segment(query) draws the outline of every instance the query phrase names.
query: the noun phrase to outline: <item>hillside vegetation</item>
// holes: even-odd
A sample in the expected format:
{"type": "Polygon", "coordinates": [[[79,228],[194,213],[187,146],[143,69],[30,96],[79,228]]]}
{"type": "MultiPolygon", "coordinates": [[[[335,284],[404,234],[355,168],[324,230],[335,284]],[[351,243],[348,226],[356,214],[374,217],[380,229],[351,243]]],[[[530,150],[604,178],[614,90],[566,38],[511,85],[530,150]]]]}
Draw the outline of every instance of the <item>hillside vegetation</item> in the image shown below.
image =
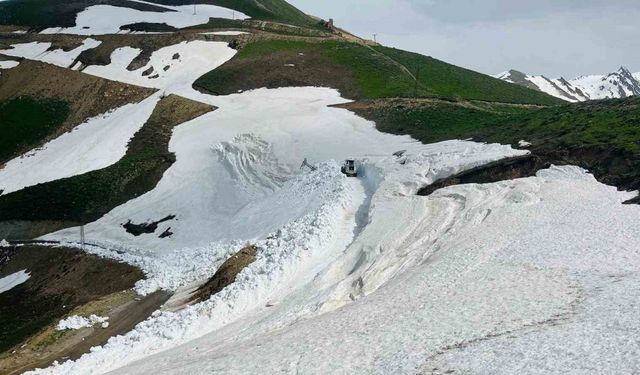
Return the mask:
{"type": "Polygon", "coordinates": [[[197,80],[194,86],[203,91],[219,94],[228,94],[243,90],[265,87],[270,88],[294,86],[323,86],[337,88],[344,96],[354,99],[368,99],[402,97],[435,98],[451,98],[529,104],[554,105],[564,102],[542,93],[514,85],[430,58],[415,54],[406,55],[395,50],[381,47],[372,48],[362,44],[332,40],[317,42],[295,40],[259,40],[247,44],[232,60],[197,80]],[[411,71],[412,66],[424,73],[415,78],[411,71]]]}
{"type": "Polygon", "coordinates": [[[471,138],[482,141],[497,142],[516,145],[521,139],[533,144],[530,148],[533,152],[544,156],[554,163],[579,165],[590,170],[603,182],[631,190],[640,189],[640,98],[632,97],[626,99],[606,100],[535,109],[502,106],[482,109],[475,103],[476,108],[453,103],[414,105],[390,102],[383,105],[351,105],[350,109],[375,122],[379,130],[396,134],[408,134],[423,142],[427,143],[450,139],[464,139],[471,138]]]}
{"type": "Polygon", "coordinates": [[[50,99],[38,99],[27,96],[23,96],[0,102],[0,165],[19,153],[36,145],[43,139],[54,133],[62,125],[69,115],[70,108],[68,103],[62,100],[50,99]]]}

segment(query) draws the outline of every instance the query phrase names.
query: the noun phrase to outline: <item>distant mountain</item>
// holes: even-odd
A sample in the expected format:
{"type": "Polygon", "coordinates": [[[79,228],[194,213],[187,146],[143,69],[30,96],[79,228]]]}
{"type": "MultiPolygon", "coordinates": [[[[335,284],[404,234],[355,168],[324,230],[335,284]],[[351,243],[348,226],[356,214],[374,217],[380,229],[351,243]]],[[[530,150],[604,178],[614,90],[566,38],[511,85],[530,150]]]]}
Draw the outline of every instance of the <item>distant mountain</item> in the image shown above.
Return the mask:
{"type": "Polygon", "coordinates": [[[505,81],[541,91],[570,102],[575,102],[591,100],[614,98],[625,98],[631,96],[640,95],[640,73],[631,73],[626,67],[621,67],[618,71],[604,75],[593,75],[583,76],[568,80],[561,78],[550,79],[542,75],[536,76],[530,75],[514,70],[507,71],[494,76],[505,81]]]}

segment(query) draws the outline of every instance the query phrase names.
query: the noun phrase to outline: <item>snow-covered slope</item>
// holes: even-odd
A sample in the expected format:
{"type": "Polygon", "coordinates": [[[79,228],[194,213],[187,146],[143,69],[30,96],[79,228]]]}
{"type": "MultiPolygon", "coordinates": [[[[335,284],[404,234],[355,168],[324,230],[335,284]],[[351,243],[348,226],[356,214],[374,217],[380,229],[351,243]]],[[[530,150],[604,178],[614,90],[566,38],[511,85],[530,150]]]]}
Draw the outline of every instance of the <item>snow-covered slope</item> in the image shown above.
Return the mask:
{"type": "Polygon", "coordinates": [[[16,272],[7,276],[0,278],[0,293],[6,292],[19,285],[25,282],[30,278],[30,274],[25,269],[20,271],[16,272]]]}
{"type": "Polygon", "coordinates": [[[584,76],[568,80],[561,78],[550,79],[544,76],[532,76],[513,70],[508,71],[497,75],[495,77],[506,81],[548,93],[553,96],[572,102],[591,100],[614,98],[623,98],[640,94],[640,73],[632,74],[628,69],[621,67],[618,71],[605,75],[596,75],[584,76]]]}
{"type": "MultiPolygon", "coordinates": [[[[182,297],[211,277],[222,263],[248,243],[257,246],[256,260],[239,273],[234,282],[205,301],[170,311],[157,311],[129,332],[71,362],[58,363],[35,374],[100,374],[112,371],[123,374],[372,373],[410,374],[439,372],[504,373],[635,373],[639,366],[636,290],[640,289],[640,206],[621,204],[637,194],[602,185],[580,168],[565,165],[540,171],[533,177],[495,183],[450,186],[425,197],[416,195],[419,188],[455,173],[504,158],[528,153],[508,146],[456,140],[424,145],[411,138],[379,132],[373,123],[334,105],[346,102],[335,89],[312,87],[261,89],[217,97],[194,91],[193,80],[231,58],[236,52],[221,42],[189,41],[166,47],[151,54],[148,65],[134,72],[125,69],[141,51],[126,46],[113,52],[110,65],[85,67],[84,73],[159,89],[158,93],[142,102],[90,121],[35,151],[32,158],[12,160],[0,174],[0,183],[9,189],[71,175],[115,161],[126,149],[126,141],[162,94],[176,94],[214,106],[218,109],[175,127],[168,148],[177,158],[152,190],[115,208],[94,223],[85,224],[86,251],[138,265],[149,277],[135,286],[142,295],[164,287],[182,297]],[[122,224],[161,221],[155,231],[137,236],[126,231],[122,224]],[[340,162],[348,157],[358,160],[359,178],[348,178],[340,173],[340,162]],[[316,168],[300,167],[304,160],[316,168]]],[[[588,98],[568,82],[508,74],[501,78],[551,91],[576,101],[588,98]]],[[[78,246],[79,228],[69,228],[42,237],[78,246]]],[[[32,45],[20,53],[34,59],[42,57],[41,45],[32,45]]]]}
{"type": "Polygon", "coordinates": [[[631,96],[640,95],[640,81],[636,78],[640,73],[633,74],[627,69],[622,67],[617,71],[604,76],[600,76],[596,75],[579,77],[571,80],[571,84],[577,87],[580,87],[587,92],[591,99],[622,98],[631,96]]]}
{"type": "Polygon", "coordinates": [[[8,56],[21,57],[33,60],[44,62],[62,67],[70,67],[81,53],[86,50],[92,49],[100,45],[101,42],[91,38],[88,38],[83,41],[83,44],[73,50],[67,51],[60,49],[50,50],[52,43],[48,42],[32,42],[12,45],[10,49],[0,50],[0,53],[8,56]]]}
{"type": "Polygon", "coordinates": [[[38,148],[32,150],[8,162],[0,170],[0,191],[5,190],[0,194],[7,194],[34,185],[77,175],[110,166],[125,155],[129,141],[133,136],[145,123],[152,113],[161,94],[157,93],[139,103],[132,103],[112,111],[90,119],[68,132],[38,148]]]}
{"type": "MultiPolygon", "coordinates": [[[[161,6],[169,10],[165,12],[142,11],[130,8],[107,5],[96,5],[88,7],[77,15],[76,26],[67,28],[51,28],[43,30],[42,34],[66,34],[89,35],[115,34],[121,32],[120,26],[138,23],[152,23],[165,24],[178,28],[182,28],[207,23],[209,18],[244,19],[249,17],[239,12],[212,5],[196,3],[196,12],[193,5],[173,6],[161,6]]],[[[143,1],[135,1],[142,3],[148,3],[143,1]]],[[[157,8],[158,4],[153,3],[157,8]]]]}

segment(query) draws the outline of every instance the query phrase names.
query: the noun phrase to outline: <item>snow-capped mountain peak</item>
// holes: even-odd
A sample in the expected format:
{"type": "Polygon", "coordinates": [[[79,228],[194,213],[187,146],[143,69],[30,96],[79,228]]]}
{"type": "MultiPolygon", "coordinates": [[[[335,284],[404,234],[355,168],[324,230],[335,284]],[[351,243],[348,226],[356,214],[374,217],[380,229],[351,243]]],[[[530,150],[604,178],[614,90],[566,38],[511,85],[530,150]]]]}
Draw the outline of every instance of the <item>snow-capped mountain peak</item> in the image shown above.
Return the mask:
{"type": "Polygon", "coordinates": [[[636,95],[640,95],[640,73],[633,73],[625,67],[621,67],[617,71],[604,75],[587,75],[568,80],[561,77],[559,78],[550,79],[542,75],[536,76],[523,73],[516,70],[512,70],[496,75],[495,77],[506,81],[548,93],[553,96],[572,102],[591,100],[615,98],[623,98],[636,95]]]}

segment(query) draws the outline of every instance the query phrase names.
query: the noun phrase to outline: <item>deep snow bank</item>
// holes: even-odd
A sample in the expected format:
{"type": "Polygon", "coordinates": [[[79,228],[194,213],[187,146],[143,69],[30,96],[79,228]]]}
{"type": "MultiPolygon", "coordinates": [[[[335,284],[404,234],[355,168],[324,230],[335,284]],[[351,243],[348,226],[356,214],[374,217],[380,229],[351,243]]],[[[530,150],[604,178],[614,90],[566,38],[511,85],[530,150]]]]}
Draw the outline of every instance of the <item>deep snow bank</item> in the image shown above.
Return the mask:
{"type": "MultiPolygon", "coordinates": [[[[390,174],[394,174],[388,189],[411,195],[423,184],[467,168],[505,157],[524,153],[506,146],[454,141],[431,145],[423,145],[409,138],[379,133],[372,124],[345,110],[327,106],[344,101],[335,90],[314,88],[297,89],[258,90],[242,94],[209,99],[220,109],[176,127],[169,146],[178,159],[167,171],[154,190],[115,209],[96,222],[85,226],[87,241],[123,251],[145,259],[143,269],[161,278],[155,281],[159,287],[175,288],[181,284],[175,281],[183,278],[191,282],[195,276],[204,277],[214,271],[209,262],[194,263],[192,272],[185,271],[194,249],[207,249],[211,259],[220,259],[238,248],[210,244],[234,241],[251,241],[263,239],[272,232],[312,211],[327,199],[315,191],[329,182],[311,180],[308,172],[299,168],[305,157],[312,163],[343,160],[349,156],[368,160],[366,170],[380,169],[380,181],[390,174]],[[121,226],[129,220],[135,223],[151,222],[175,214],[175,219],[161,223],[155,232],[134,237],[121,226]],[[391,154],[400,149],[408,149],[413,156],[403,167],[391,154]],[[173,233],[170,237],[160,238],[160,234],[168,230],[173,233]]],[[[46,239],[77,241],[78,228],[72,228],[49,235],[46,239]]],[[[367,190],[372,194],[376,184],[367,183],[367,190]]]]}
{"type": "MultiPolygon", "coordinates": [[[[115,209],[97,222],[85,227],[87,239],[119,252],[91,249],[141,266],[152,277],[138,286],[139,291],[148,292],[160,287],[173,289],[206,279],[228,257],[249,241],[259,246],[258,260],[240,274],[236,282],[208,301],[179,312],[159,314],[124,337],[113,338],[105,348],[97,350],[74,363],[67,363],[50,371],[65,373],[101,372],[192,340],[219,329],[230,330],[236,320],[250,321],[257,314],[255,335],[328,311],[358,298],[357,294],[342,294],[346,289],[340,283],[350,276],[346,265],[358,258],[351,270],[359,272],[382,251],[378,248],[381,237],[394,249],[385,261],[389,263],[407,240],[407,230],[418,236],[416,225],[424,222],[424,204],[417,205],[415,193],[421,185],[464,169],[505,157],[524,153],[506,146],[457,141],[423,145],[410,138],[379,133],[372,124],[343,109],[327,107],[344,101],[335,90],[315,88],[255,90],[227,97],[207,98],[218,110],[176,128],[169,147],[178,158],[154,190],[115,209]],[[133,237],[120,226],[126,221],[143,222],[169,215],[177,215],[175,220],[162,223],[156,233],[133,237]],[[340,174],[338,161],[353,156],[362,162],[362,179],[349,179],[340,174]],[[304,157],[317,166],[317,171],[300,170],[304,157]],[[403,148],[409,151],[401,161],[391,154],[403,148]],[[158,234],[169,228],[174,234],[168,238],[159,238],[158,234]],[[363,253],[362,248],[373,249],[370,255],[363,253]]],[[[48,235],[47,239],[75,239],[77,230],[71,229],[48,235]]],[[[378,286],[392,279],[393,271],[378,280],[378,286]]]]}
{"type": "Polygon", "coordinates": [[[633,195],[596,182],[594,178],[576,167],[552,168],[530,178],[485,185],[455,186],[440,190],[429,197],[396,197],[412,203],[398,207],[411,216],[383,215],[389,207],[374,200],[369,226],[380,219],[390,224],[383,236],[401,228],[392,222],[413,223],[397,249],[365,242],[367,228],[344,253],[316,275],[310,283],[272,306],[250,314],[240,324],[227,326],[199,339],[117,370],[119,374],[163,372],[178,374],[203,373],[212,370],[232,374],[264,372],[307,373],[418,373],[437,369],[485,373],[498,367],[503,373],[585,373],[583,358],[593,367],[608,373],[622,373],[637,366],[637,354],[634,300],[621,291],[625,288],[639,288],[640,236],[635,228],[640,211],[637,206],[623,206],[621,202],[633,195]],[[387,283],[372,291],[367,286],[378,283],[381,277],[388,277],[387,283]],[[389,265],[403,269],[389,279],[389,265]],[[334,309],[337,296],[344,300],[340,309],[334,309]],[[353,283],[343,277],[353,273],[357,275],[353,283]],[[433,357],[450,349],[451,355],[433,357]],[[496,358],[488,368],[487,357],[496,358]]]}

